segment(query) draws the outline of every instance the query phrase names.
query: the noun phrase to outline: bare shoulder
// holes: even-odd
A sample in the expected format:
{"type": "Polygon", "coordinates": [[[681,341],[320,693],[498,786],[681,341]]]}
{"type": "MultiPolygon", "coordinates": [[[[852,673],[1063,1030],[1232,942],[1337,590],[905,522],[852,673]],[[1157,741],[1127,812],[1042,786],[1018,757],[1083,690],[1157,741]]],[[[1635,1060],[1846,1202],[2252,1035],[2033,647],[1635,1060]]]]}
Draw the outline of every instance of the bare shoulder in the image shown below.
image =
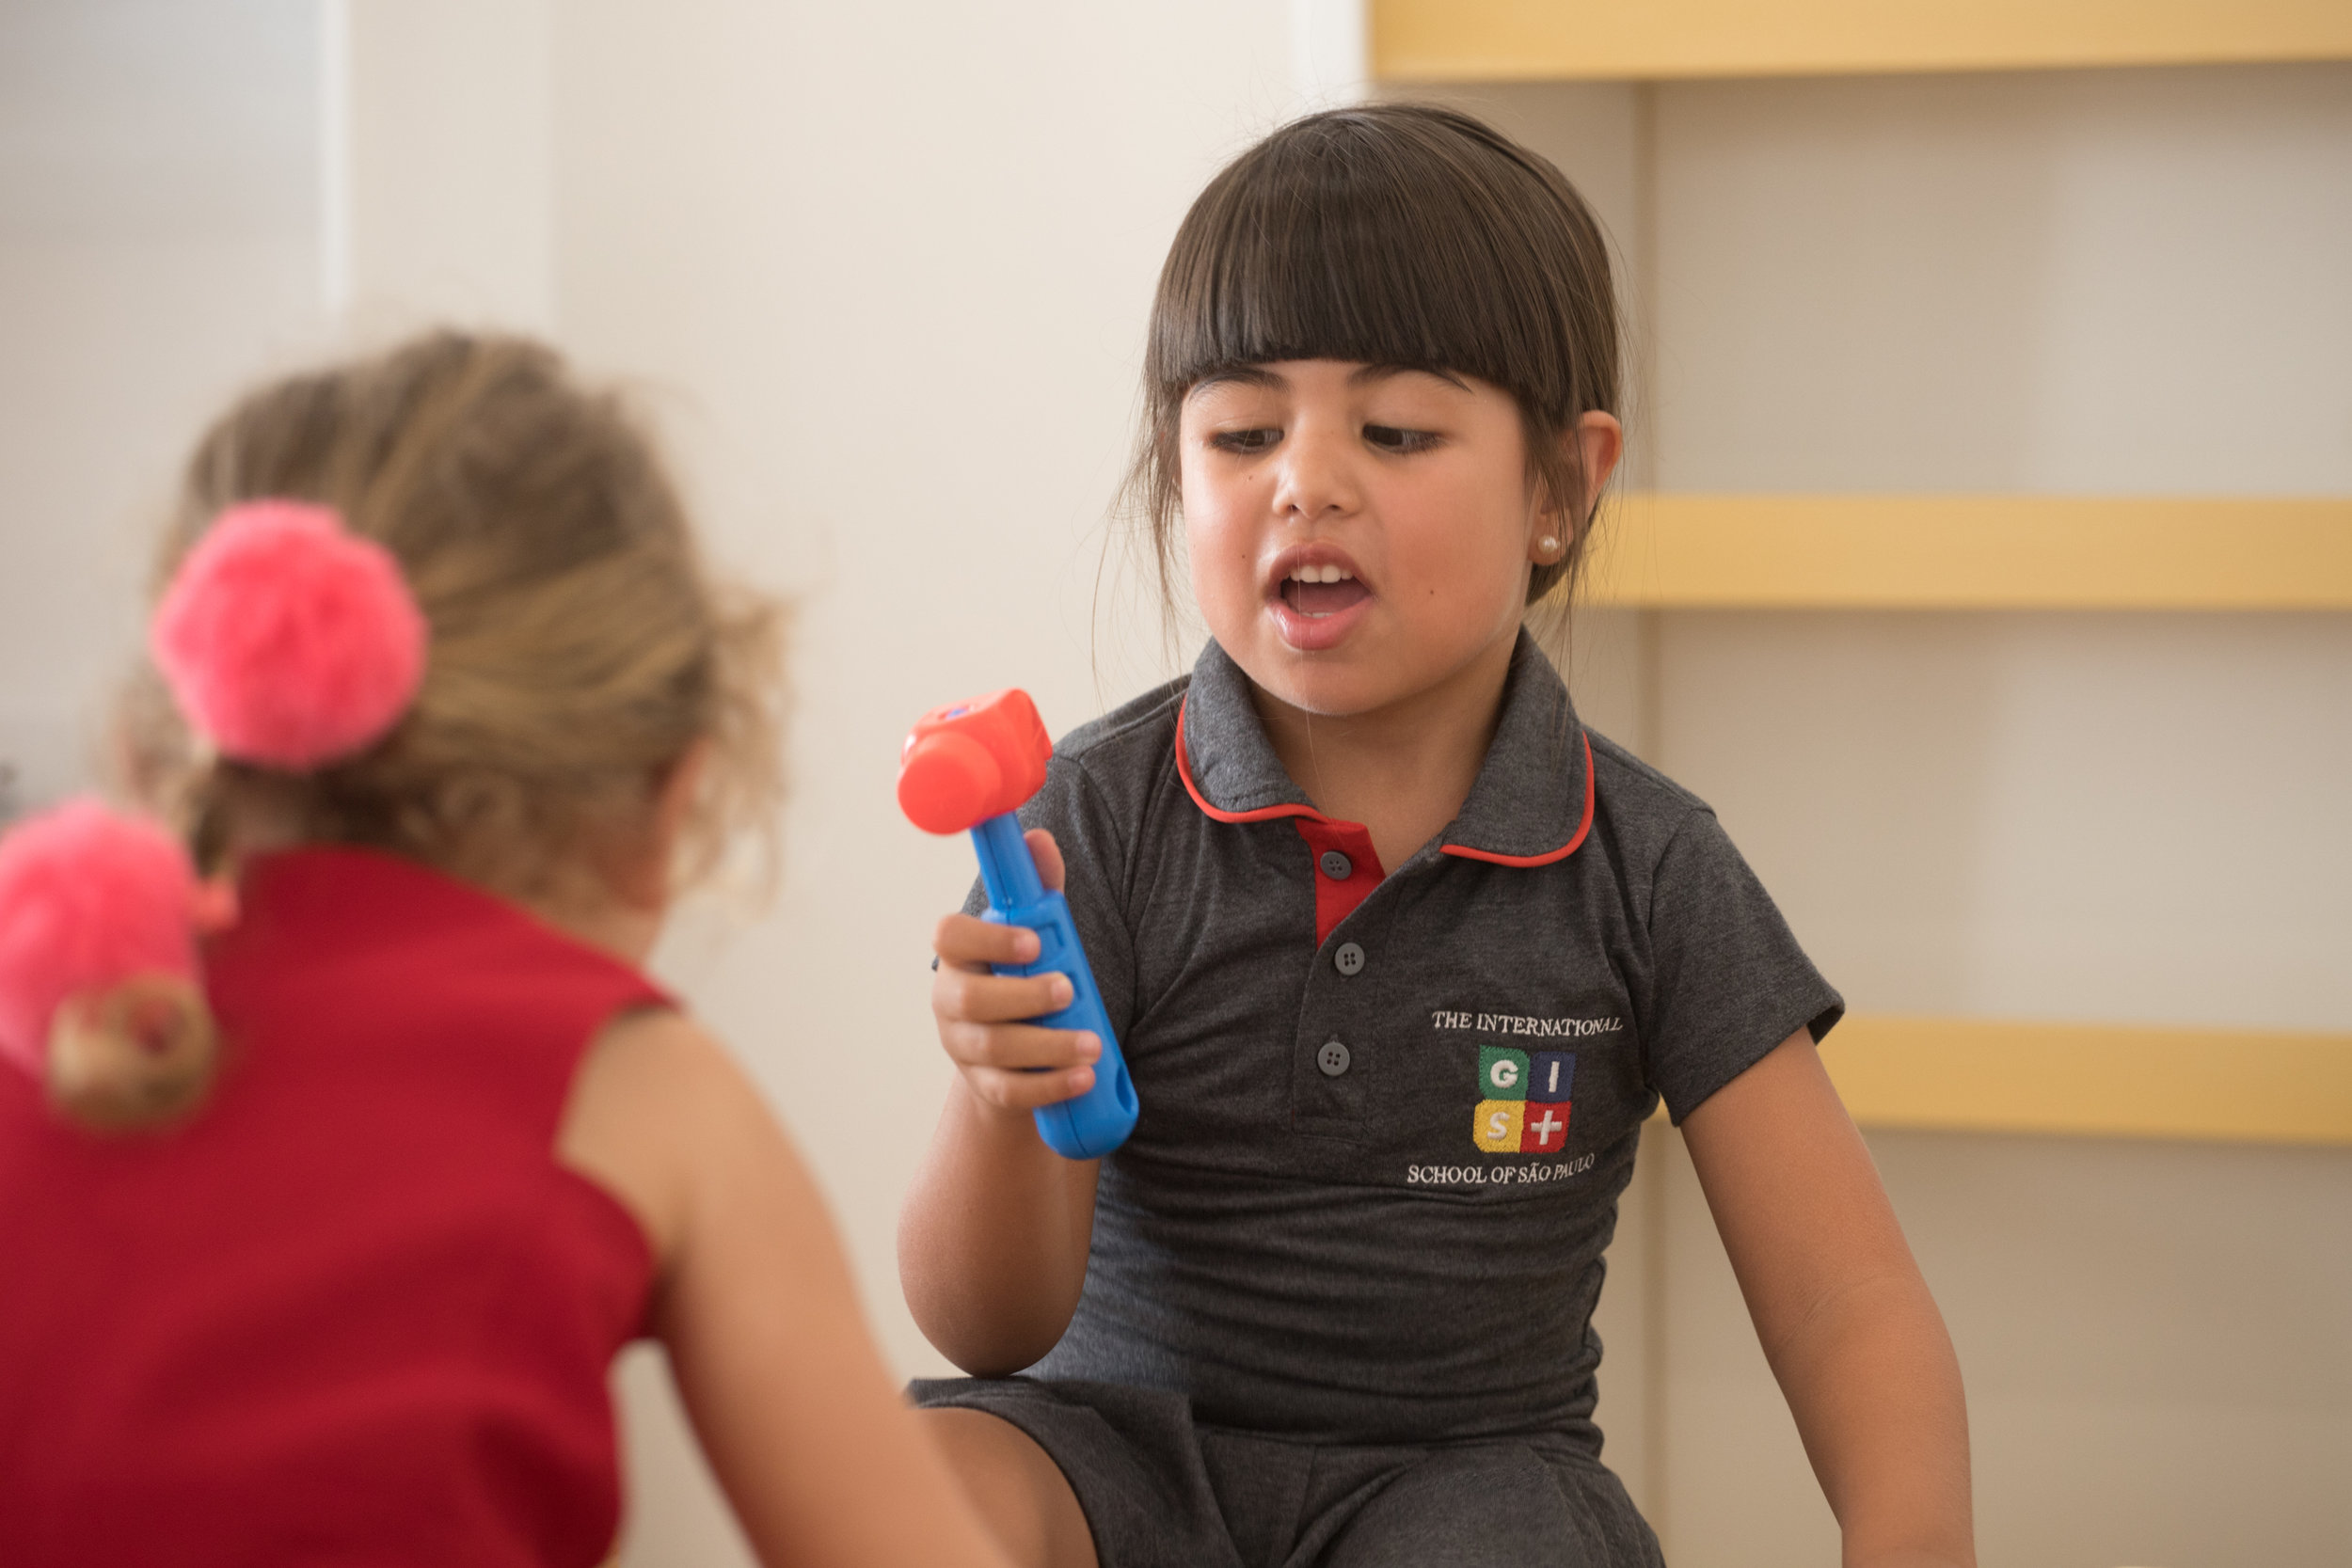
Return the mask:
{"type": "Polygon", "coordinates": [[[742,1074],[723,1046],[690,1016],[669,1008],[648,1008],[619,1014],[605,1024],[584,1053],[574,1085],[572,1107],[615,1094],[628,1097],[641,1108],[750,1091],[742,1074]]]}
{"type": "Polygon", "coordinates": [[[766,1132],[770,1121],[750,1082],[719,1041],[690,1018],[668,1008],[621,1014],[607,1023],[581,1057],[555,1146],[558,1160],[610,1191],[636,1218],[658,1259],[667,1265],[686,1229],[700,1171],[710,1160],[766,1132]]]}

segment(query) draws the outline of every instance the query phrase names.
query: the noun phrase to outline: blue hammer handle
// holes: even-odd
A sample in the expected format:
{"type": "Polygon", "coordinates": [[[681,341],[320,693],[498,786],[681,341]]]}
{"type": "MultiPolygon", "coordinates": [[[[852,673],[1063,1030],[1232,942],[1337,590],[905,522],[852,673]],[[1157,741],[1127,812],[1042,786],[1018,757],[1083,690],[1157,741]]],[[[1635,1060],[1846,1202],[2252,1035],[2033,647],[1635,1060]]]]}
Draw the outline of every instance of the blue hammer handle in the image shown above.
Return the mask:
{"type": "Polygon", "coordinates": [[[990,903],[984,920],[1025,927],[1039,934],[1040,957],[1025,965],[993,965],[998,974],[1027,976],[1055,971],[1069,977],[1074,997],[1069,1006],[1029,1021],[1044,1028],[1091,1031],[1103,1043],[1093,1085],[1083,1096],[1035,1109],[1035,1121],[1042,1140],[1057,1153],[1072,1160],[1096,1159],[1117,1148],[1131,1132],[1137,1117],[1137,1099],[1063,894],[1044,888],[1015,814],[1006,813],[984,820],[970,831],[990,903]]]}

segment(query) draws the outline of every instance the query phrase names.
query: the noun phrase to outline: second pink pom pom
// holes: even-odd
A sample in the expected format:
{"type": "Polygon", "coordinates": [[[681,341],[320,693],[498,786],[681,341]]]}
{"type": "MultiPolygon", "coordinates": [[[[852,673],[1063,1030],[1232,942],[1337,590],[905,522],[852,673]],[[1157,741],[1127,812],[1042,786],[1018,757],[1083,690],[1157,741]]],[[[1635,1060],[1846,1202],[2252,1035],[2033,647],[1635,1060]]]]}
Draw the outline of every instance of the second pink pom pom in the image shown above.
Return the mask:
{"type": "Polygon", "coordinates": [[[204,893],[182,847],[153,822],[118,815],[88,800],[76,800],[15,826],[0,843],[0,1055],[40,1077],[43,1069],[54,1016],[64,1000],[148,974],[192,980],[197,974],[196,933],[206,915],[204,893]]]}
{"type": "Polygon", "coordinates": [[[362,752],[393,729],[413,700],[424,672],[429,629],[389,550],[347,531],[328,508],[287,500],[259,500],[228,508],[186,556],[154,614],[151,648],[184,716],[224,756],[286,770],[307,770],[362,752]]]}

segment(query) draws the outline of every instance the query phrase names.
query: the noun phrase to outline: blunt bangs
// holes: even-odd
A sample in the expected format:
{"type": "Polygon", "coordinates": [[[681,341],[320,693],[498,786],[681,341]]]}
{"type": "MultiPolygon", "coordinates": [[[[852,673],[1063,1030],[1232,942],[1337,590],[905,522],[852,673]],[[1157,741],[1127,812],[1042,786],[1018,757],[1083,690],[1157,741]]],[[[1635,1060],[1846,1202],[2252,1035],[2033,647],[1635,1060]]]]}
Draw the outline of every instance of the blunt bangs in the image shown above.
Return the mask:
{"type": "Polygon", "coordinates": [[[1555,431],[1590,408],[1614,411],[1614,312],[1599,229],[1562,177],[1465,115],[1408,104],[1327,112],[1285,127],[1224,170],[1199,198],[1179,232],[1163,275],[1145,367],[1153,398],[1180,398],[1203,377],[1238,365],[1307,358],[1337,359],[1469,374],[1502,388],[1555,431]]]}
{"type": "Polygon", "coordinates": [[[1146,347],[1144,427],[1129,491],[1148,522],[1165,596],[1179,504],[1177,436],[1184,396],[1201,380],[1229,369],[1292,359],[1328,359],[1456,373],[1499,386],[1519,405],[1533,479],[1565,510],[1566,559],[1532,571],[1530,603],[1578,573],[1592,515],[1573,443],[1558,439],[1586,412],[1617,413],[1621,385],[1618,317],[1604,236],[1583,201],[1556,167],[1471,117],[1432,104],[1387,103],[1324,111],[1281,127],[1229,165],[1199,197],[1182,223],[1159,279],[1146,347]]]}

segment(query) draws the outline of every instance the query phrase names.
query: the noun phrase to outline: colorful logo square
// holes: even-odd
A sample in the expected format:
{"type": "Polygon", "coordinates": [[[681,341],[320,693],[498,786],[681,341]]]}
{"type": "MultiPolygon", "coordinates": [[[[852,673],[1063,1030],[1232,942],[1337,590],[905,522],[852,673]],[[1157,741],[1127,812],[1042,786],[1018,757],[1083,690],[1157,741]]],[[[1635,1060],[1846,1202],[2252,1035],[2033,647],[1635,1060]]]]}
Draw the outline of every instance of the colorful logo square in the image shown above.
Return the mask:
{"type": "Polygon", "coordinates": [[[1488,1100],[1480,1102],[1474,1112],[1473,1135],[1477,1148],[1487,1152],[1503,1153],[1518,1152],[1521,1148],[1523,1102],[1518,1101],[1488,1100]]]}
{"type": "Polygon", "coordinates": [[[1531,1101],[1524,1107],[1523,1127],[1519,1151],[1527,1153],[1557,1153],[1564,1148],[1568,1129],[1570,1105],[1564,1101],[1531,1101]]]}
{"type": "Polygon", "coordinates": [[[1534,1053],[1529,1072],[1527,1099],[1532,1101],[1549,1101],[1564,1102],[1569,1101],[1576,1058],[1575,1053],[1534,1053]]]}
{"type": "Polygon", "coordinates": [[[1481,1047],[1479,1056],[1479,1090],[1488,1100],[1519,1101],[1528,1098],[1527,1086],[1529,1057],[1525,1052],[1499,1047],[1481,1047]]]}

